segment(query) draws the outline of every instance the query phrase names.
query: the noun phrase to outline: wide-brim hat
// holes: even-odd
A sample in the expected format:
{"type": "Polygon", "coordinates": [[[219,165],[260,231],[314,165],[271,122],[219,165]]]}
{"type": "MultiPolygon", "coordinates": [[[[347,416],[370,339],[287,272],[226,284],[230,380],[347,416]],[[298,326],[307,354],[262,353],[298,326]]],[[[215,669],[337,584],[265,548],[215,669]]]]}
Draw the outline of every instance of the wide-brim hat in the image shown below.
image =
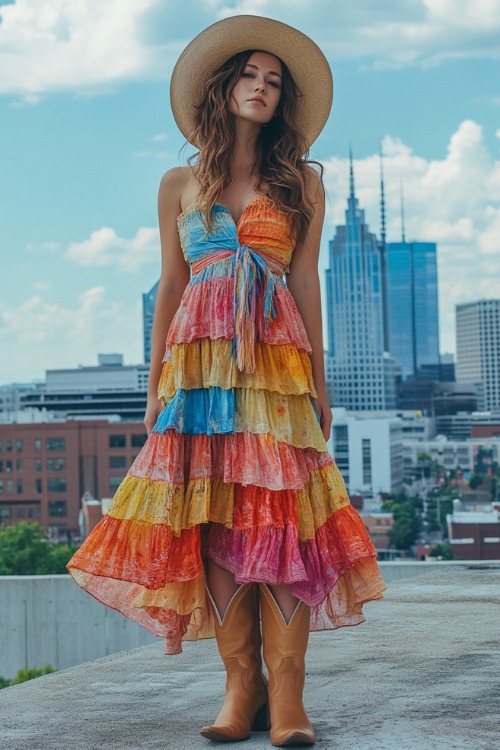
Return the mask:
{"type": "Polygon", "coordinates": [[[172,73],[170,89],[171,108],[178,127],[187,140],[191,138],[196,112],[196,105],[200,103],[206,82],[216,68],[237,53],[249,50],[260,50],[273,54],[286,64],[300,93],[297,115],[297,124],[310,146],[321,132],[329,116],[333,97],[333,79],[329,63],[320,48],[307,36],[293,27],[272,19],[250,15],[240,15],[224,19],[206,28],[191,41],[181,54],[172,73]]]}

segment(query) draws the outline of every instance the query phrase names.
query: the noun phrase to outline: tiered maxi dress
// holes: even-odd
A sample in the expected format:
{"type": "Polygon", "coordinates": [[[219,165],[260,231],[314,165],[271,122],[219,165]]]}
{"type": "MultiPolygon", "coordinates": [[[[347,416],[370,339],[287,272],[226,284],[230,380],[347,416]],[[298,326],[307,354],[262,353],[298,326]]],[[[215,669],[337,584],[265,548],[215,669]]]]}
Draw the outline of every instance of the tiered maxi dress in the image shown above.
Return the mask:
{"type": "Polygon", "coordinates": [[[381,598],[385,586],[376,561],[376,553],[362,521],[350,502],[340,473],[328,451],[313,400],[317,396],[312,376],[311,348],[302,319],[284,280],[294,248],[289,219],[264,195],[248,204],[236,225],[228,208],[219,202],[213,209],[213,224],[207,232],[198,206],[192,205],[178,219],[181,246],[192,275],[169,329],[158,394],[164,405],[155,426],[116,493],[108,511],[67,565],[75,581],[99,600],[166,639],[166,654],[180,653],[182,641],[214,636],[212,615],[206,601],[204,563],[208,557],[233,574],[238,583],[290,584],[292,593],[311,606],[311,630],[315,631],[363,623],[363,603],[381,598]]]}

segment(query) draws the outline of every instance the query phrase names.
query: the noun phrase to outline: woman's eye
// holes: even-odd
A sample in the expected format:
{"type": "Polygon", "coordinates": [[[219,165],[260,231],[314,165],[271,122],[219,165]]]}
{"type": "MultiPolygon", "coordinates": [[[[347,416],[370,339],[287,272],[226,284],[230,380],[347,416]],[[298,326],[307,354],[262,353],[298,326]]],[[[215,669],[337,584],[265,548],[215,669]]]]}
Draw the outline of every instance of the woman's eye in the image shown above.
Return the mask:
{"type": "Polygon", "coordinates": [[[273,81],[269,81],[269,85],[274,87],[278,89],[280,89],[280,84],[277,82],[273,81]]]}
{"type": "Polygon", "coordinates": [[[252,78],[254,77],[252,73],[248,72],[244,72],[242,75],[242,77],[252,78]]]}

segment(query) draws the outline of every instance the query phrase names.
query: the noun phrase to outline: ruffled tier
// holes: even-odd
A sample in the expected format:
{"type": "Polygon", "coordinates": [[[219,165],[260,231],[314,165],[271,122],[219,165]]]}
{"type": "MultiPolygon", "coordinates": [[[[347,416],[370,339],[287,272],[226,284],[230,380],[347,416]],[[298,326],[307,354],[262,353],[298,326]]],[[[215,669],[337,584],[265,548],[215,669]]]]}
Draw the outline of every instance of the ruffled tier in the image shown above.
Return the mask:
{"type": "MultiPolygon", "coordinates": [[[[314,538],[316,532],[338,509],[350,505],[345,486],[336,467],[333,463],[311,472],[306,484],[299,489],[273,489],[256,485],[227,484],[220,478],[202,478],[176,484],[128,475],[120,486],[109,509],[108,516],[117,520],[129,520],[152,526],[162,524],[169,528],[175,536],[180,536],[183,531],[210,522],[219,524],[227,528],[245,529],[265,527],[282,528],[291,524],[298,528],[298,537],[303,541],[314,538]]],[[[182,572],[182,563],[178,561],[178,569],[182,572]]]]}
{"type": "MultiPolygon", "coordinates": [[[[221,278],[213,275],[215,266],[231,268],[229,263],[220,263],[209,267],[191,280],[184,292],[178,309],[172,321],[167,338],[167,347],[181,343],[186,343],[199,339],[233,339],[235,335],[234,306],[234,277],[221,278]],[[203,280],[203,274],[212,274],[207,281],[203,280]]],[[[311,346],[303,323],[293,298],[281,279],[276,276],[275,305],[275,316],[268,322],[263,313],[264,301],[262,297],[257,298],[256,331],[256,341],[276,345],[292,344],[302,351],[311,353],[311,346]]]]}
{"type": "Polygon", "coordinates": [[[158,396],[166,401],[172,398],[179,389],[187,390],[216,387],[227,390],[235,388],[252,388],[284,394],[296,394],[311,393],[315,398],[317,395],[313,382],[311,360],[308,354],[291,345],[272,345],[265,343],[255,344],[255,371],[251,373],[239,371],[232,355],[233,341],[226,339],[202,339],[189,343],[171,345],[167,353],[158,387],[158,396]]]}
{"type": "MultiPolygon", "coordinates": [[[[311,474],[318,469],[329,466],[334,467],[333,460],[327,451],[320,452],[310,447],[298,448],[287,443],[277,442],[271,434],[237,433],[233,435],[208,435],[204,434],[186,435],[170,430],[164,433],[153,433],[133,463],[128,473],[128,477],[141,478],[165,484],[184,484],[189,480],[218,478],[227,484],[238,483],[273,489],[300,488],[307,486],[311,474]]],[[[339,473],[337,469],[329,480],[335,492],[342,481],[339,473]]],[[[341,491],[346,491],[342,483],[341,491]]]]}
{"type": "Polygon", "coordinates": [[[176,537],[168,525],[125,520],[105,516],[69,564],[70,573],[79,584],[102,602],[120,611],[167,641],[166,653],[180,653],[181,641],[213,636],[213,625],[204,588],[203,555],[207,555],[235,574],[236,582],[290,583],[292,592],[312,607],[312,631],[357,624],[365,620],[361,607],[367,601],[380,598],[385,587],[375,560],[376,553],[356,511],[348,504],[337,510],[315,533],[313,539],[301,541],[296,524],[290,523],[281,526],[251,526],[247,528],[228,528],[217,522],[184,530],[176,537]]]}
{"type": "Polygon", "coordinates": [[[297,447],[313,447],[320,451],[326,450],[326,444],[310,394],[284,395],[263,390],[243,389],[224,390],[217,387],[208,389],[178,390],[159,415],[152,434],[172,429],[183,434],[231,434],[245,432],[256,434],[269,433],[279,442],[284,442],[297,447]]]}

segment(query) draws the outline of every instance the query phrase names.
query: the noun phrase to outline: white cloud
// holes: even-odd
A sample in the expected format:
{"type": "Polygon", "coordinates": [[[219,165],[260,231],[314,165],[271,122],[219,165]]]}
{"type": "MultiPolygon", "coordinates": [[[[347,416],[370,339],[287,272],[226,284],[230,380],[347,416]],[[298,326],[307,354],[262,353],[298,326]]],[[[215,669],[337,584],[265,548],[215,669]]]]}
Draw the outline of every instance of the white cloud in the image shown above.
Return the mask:
{"type": "Polygon", "coordinates": [[[500,3],[496,0],[402,0],[358,0],[354,4],[341,0],[316,0],[313,4],[299,0],[248,0],[232,5],[223,0],[184,0],[181,13],[176,3],[159,0],[107,0],[99,3],[92,0],[18,0],[12,5],[0,6],[0,93],[9,93],[22,96],[25,103],[34,103],[43,92],[63,90],[96,92],[127,81],[168,78],[177,57],[187,42],[206,26],[226,16],[243,13],[271,16],[297,26],[316,40],[333,62],[342,59],[367,59],[381,67],[414,64],[437,64],[445,60],[472,57],[500,57],[500,3]]]}
{"type": "Polygon", "coordinates": [[[119,237],[113,228],[103,227],[92,232],[88,239],[78,243],[74,242],[70,244],[65,254],[66,258],[83,266],[105,266],[112,265],[125,272],[134,272],[149,262],[158,261],[160,252],[159,235],[157,228],[141,227],[132,239],[126,239],[119,237]]]}
{"type": "MultiPolygon", "coordinates": [[[[383,141],[387,228],[387,241],[398,241],[401,236],[400,185],[403,181],[407,240],[437,241],[440,302],[441,350],[455,350],[455,304],[487,297],[500,298],[500,161],[494,159],[486,147],[481,127],[473,121],[464,121],[450,139],[446,155],[441,160],[425,160],[400,141],[387,136],[383,141]]],[[[371,230],[379,234],[380,220],[379,189],[379,156],[375,154],[365,159],[354,161],[356,195],[371,230]]],[[[348,189],[349,164],[346,159],[333,158],[326,163],[326,184],[330,199],[324,236],[328,238],[333,236],[336,224],[343,223],[348,189]]],[[[326,264],[327,260],[324,252],[321,263],[326,264]]]]}
{"type": "Polygon", "coordinates": [[[108,86],[113,83],[133,79],[148,69],[148,51],[142,44],[137,32],[141,15],[156,4],[157,0],[108,0],[99,4],[91,0],[43,0],[17,0],[15,4],[0,7],[0,88],[2,92],[28,95],[53,90],[108,86]]]}
{"type": "Polygon", "coordinates": [[[43,354],[50,349],[50,368],[73,367],[78,363],[91,364],[96,362],[97,352],[121,350],[128,361],[139,361],[141,341],[139,305],[128,305],[109,300],[104,286],[96,286],[86,290],[78,296],[73,307],[63,306],[37,295],[26,300],[16,307],[0,304],[0,343],[3,357],[3,383],[12,380],[29,380],[43,375],[38,363],[44,367],[47,359],[43,354]]]}

